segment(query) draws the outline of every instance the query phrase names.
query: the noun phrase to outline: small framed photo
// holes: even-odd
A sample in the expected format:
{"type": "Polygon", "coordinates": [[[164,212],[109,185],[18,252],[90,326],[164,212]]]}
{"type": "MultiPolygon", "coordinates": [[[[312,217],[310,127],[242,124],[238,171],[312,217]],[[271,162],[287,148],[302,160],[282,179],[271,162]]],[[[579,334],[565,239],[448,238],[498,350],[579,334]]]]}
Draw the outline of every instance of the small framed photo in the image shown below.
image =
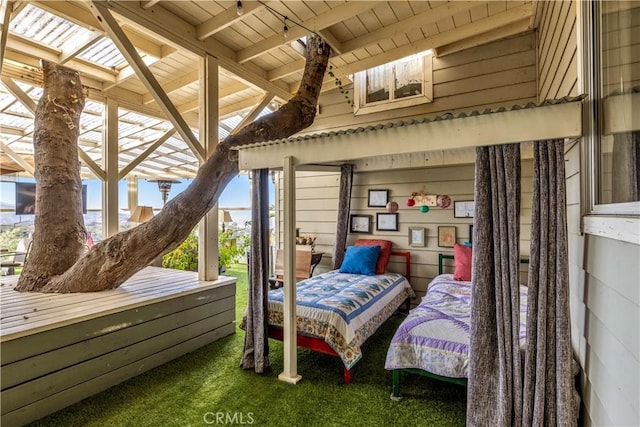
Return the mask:
{"type": "Polygon", "coordinates": [[[421,227],[409,227],[409,245],[413,247],[422,247],[426,246],[425,240],[425,228],[421,227]]]}
{"type": "Polygon", "coordinates": [[[385,189],[368,189],[368,207],[386,207],[388,200],[389,190],[385,189]]]}
{"type": "Polygon", "coordinates": [[[398,218],[398,213],[376,213],[376,230],[381,231],[399,231],[398,218]]]}
{"type": "Polygon", "coordinates": [[[349,233],[372,233],[372,215],[359,215],[351,214],[350,217],[350,222],[349,233]]]}
{"type": "Polygon", "coordinates": [[[470,200],[468,201],[454,201],[454,217],[459,218],[474,218],[475,201],[470,200]]]}
{"type": "Polygon", "coordinates": [[[438,247],[444,247],[453,248],[456,241],[456,226],[438,226],[438,247]]]}

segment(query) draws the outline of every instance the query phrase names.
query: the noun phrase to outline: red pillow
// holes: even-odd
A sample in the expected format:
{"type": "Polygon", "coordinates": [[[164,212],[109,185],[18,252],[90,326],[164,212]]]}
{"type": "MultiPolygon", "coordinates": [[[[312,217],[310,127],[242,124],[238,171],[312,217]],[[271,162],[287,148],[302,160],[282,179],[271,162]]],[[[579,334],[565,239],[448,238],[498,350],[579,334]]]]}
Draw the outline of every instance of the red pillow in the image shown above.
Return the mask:
{"type": "Polygon", "coordinates": [[[454,253],[455,271],[453,276],[454,280],[463,281],[471,281],[472,271],[472,247],[458,244],[454,244],[454,253]]]}
{"type": "Polygon", "coordinates": [[[380,253],[377,261],[376,268],[376,274],[385,274],[390,257],[391,254],[392,242],[387,240],[365,239],[358,239],[354,244],[354,246],[371,246],[375,245],[380,246],[380,253]]]}

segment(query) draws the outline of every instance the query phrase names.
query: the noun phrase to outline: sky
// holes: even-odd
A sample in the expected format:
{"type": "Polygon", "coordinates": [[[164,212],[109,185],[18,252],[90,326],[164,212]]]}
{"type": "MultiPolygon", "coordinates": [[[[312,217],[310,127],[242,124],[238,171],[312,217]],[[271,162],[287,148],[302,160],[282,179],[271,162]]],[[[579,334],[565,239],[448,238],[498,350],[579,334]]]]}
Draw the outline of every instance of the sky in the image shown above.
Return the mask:
{"type": "MultiPolygon", "coordinates": [[[[233,220],[239,225],[250,219],[250,211],[236,210],[232,208],[250,208],[250,181],[247,174],[240,174],[231,181],[224,191],[219,200],[219,209],[229,209],[233,220]]],[[[138,205],[152,206],[156,212],[162,208],[162,196],[155,182],[148,182],[142,178],[138,182],[138,205]]],[[[101,206],[101,181],[96,180],[83,180],[83,184],[87,184],[87,210],[99,210],[101,206]]],[[[11,182],[0,182],[0,206],[4,209],[13,209],[15,205],[15,184],[11,182]]],[[[127,210],[127,183],[124,179],[119,184],[119,205],[122,210],[127,210]]],[[[170,200],[181,192],[190,184],[191,180],[181,179],[182,183],[173,183],[168,199],[170,200]]],[[[273,205],[275,198],[275,191],[272,184],[270,186],[269,203],[273,205]]],[[[20,182],[34,182],[34,179],[19,179],[20,182]]]]}

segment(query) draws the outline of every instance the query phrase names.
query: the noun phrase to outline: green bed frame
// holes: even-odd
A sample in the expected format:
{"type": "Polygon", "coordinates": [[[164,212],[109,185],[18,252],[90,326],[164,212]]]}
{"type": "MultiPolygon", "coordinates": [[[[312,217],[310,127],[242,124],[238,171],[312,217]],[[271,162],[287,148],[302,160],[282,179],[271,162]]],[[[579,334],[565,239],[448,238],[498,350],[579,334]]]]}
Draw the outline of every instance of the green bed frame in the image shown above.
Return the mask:
{"type": "MultiPolygon", "coordinates": [[[[441,376],[421,369],[413,368],[406,368],[404,369],[397,369],[393,370],[393,384],[391,398],[393,400],[400,400],[402,397],[400,393],[400,372],[403,371],[408,373],[415,374],[439,380],[467,387],[468,378],[456,378],[441,376]]],[[[444,273],[444,260],[454,259],[454,254],[446,254],[440,253],[438,256],[438,274],[440,275],[444,273]]],[[[519,259],[521,264],[529,264],[529,259],[524,257],[519,259]]]]}

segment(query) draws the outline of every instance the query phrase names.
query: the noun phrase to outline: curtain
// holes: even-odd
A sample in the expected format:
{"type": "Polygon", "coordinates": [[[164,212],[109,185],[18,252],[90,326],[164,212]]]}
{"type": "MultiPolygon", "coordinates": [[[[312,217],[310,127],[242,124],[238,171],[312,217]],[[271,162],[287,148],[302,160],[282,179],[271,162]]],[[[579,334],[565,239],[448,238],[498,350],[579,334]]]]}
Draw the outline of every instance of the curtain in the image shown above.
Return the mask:
{"type": "Polygon", "coordinates": [[[640,200],[640,131],[614,134],[613,140],[612,157],[612,202],[615,203],[636,201],[640,200]]]}
{"type": "Polygon", "coordinates": [[[519,283],[520,173],[520,150],[519,143],[487,147],[478,147],[476,151],[475,180],[475,204],[473,262],[473,277],[467,403],[467,425],[472,426],[518,426],[522,416],[522,374],[519,344],[519,283]]]}
{"type": "Polygon", "coordinates": [[[346,243],[349,226],[349,217],[351,196],[353,180],[353,164],[346,164],[341,166],[341,171],[339,195],[338,206],[338,213],[336,234],[333,257],[333,268],[337,269],[341,266],[346,248],[346,243]]]}
{"type": "Polygon", "coordinates": [[[248,294],[248,306],[246,312],[246,330],[243,354],[241,364],[243,369],[253,369],[258,373],[263,373],[270,365],[269,359],[267,311],[267,301],[269,266],[269,217],[268,194],[268,169],[252,170],[252,218],[248,294]]]}
{"type": "Polygon", "coordinates": [[[530,259],[528,283],[527,332],[527,348],[524,370],[523,425],[576,426],[580,400],[574,388],[570,328],[566,209],[566,199],[563,140],[552,140],[534,144],[534,172],[530,259]]]}

